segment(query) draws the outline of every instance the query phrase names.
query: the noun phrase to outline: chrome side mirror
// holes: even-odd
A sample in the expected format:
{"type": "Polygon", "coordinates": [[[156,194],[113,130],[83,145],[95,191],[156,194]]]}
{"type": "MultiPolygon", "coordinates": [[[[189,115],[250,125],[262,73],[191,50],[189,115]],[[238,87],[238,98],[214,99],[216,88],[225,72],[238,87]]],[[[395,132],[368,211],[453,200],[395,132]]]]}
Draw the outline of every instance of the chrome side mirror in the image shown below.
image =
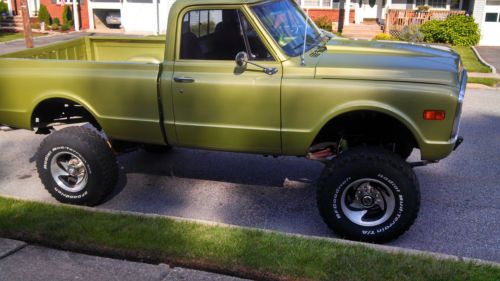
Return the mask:
{"type": "Polygon", "coordinates": [[[235,58],[236,65],[239,67],[246,67],[246,66],[248,62],[248,54],[245,52],[238,52],[235,58]]]}
{"type": "Polygon", "coordinates": [[[246,67],[248,63],[249,64],[253,65],[262,69],[264,73],[268,74],[269,75],[273,75],[277,73],[279,69],[275,68],[271,68],[265,67],[249,61],[248,58],[248,54],[245,52],[238,52],[235,58],[235,62],[238,67],[246,67]]]}

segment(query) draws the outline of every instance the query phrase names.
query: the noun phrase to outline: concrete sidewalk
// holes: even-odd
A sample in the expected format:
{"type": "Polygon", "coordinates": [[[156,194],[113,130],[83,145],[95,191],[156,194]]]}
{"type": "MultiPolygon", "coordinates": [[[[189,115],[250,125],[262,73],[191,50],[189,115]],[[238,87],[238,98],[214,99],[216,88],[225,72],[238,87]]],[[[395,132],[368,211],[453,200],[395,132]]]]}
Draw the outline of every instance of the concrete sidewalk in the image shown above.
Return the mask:
{"type": "Polygon", "coordinates": [[[221,281],[243,281],[244,279],[200,271],[181,268],[172,268],[165,264],[155,265],[93,256],[57,250],[29,244],[19,241],[0,238],[0,280],[44,281],[49,280],[53,281],[82,280],[90,280],[94,281],[107,280],[133,281],[140,280],[169,281],[192,280],[221,281]]]}

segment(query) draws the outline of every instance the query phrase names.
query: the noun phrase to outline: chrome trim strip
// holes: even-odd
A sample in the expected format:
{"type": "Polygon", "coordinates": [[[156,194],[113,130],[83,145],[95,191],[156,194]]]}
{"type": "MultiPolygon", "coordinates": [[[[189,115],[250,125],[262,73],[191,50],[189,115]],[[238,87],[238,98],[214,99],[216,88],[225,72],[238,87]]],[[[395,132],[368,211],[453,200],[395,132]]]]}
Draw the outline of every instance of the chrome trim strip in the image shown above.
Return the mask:
{"type": "Polygon", "coordinates": [[[458,101],[453,128],[451,138],[454,142],[457,139],[459,131],[461,121],[462,107],[465,95],[466,87],[468,78],[467,74],[467,70],[464,69],[462,73],[462,77],[459,92],[458,101]]]}

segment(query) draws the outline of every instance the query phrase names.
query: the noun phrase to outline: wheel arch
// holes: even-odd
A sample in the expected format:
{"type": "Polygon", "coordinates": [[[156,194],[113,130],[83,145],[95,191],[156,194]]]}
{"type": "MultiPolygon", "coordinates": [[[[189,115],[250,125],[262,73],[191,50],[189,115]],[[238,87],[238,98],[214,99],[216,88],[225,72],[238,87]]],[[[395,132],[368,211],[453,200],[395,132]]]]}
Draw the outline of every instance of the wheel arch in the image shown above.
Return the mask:
{"type": "Polygon", "coordinates": [[[51,123],[55,123],[56,122],[69,124],[83,122],[88,122],[98,129],[102,129],[101,124],[99,121],[99,116],[93,108],[87,103],[76,96],[64,93],[52,93],[50,94],[46,94],[35,100],[32,104],[29,117],[29,122],[31,129],[45,127],[51,123]]]}
{"type": "Polygon", "coordinates": [[[413,138],[416,147],[420,148],[424,141],[416,125],[409,116],[394,108],[383,104],[371,102],[361,103],[358,102],[354,104],[349,103],[336,108],[327,114],[324,117],[314,131],[313,137],[310,142],[310,147],[320,141],[320,138],[326,134],[329,130],[340,122],[341,122],[344,117],[350,114],[367,113],[371,113],[383,116],[389,120],[400,125],[401,127],[405,129],[407,134],[413,138]]]}

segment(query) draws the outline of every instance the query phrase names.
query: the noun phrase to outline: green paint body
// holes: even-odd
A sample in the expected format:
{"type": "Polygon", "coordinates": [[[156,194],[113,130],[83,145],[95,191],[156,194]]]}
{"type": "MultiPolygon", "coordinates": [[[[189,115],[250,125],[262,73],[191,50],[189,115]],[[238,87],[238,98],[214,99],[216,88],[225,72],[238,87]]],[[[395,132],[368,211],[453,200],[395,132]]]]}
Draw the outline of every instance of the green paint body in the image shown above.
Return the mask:
{"type": "Polygon", "coordinates": [[[111,139],[163,145],[165,141],[161,128],[165,126],[165,137],[171,145],[218,150],[281,155],[306,155],[313,140],[327,122],[344,113],[359,110],[372,110],[392,116],[406,126],[413,134],[420,148],[422,159],[437,160],[448,156],[456,143],[456,136],[452,136],[461,80],[466,79],[457,54],[445,48],[440,49],[397,42],[361,41],[334,38],[326,44],[326,51],[314,55],[315,48],[305,54],[305,66],[301,64],[301,57],[288,57],[261,25],[251,11],[250,6],[263,1],[227,0],[179,0],[174,3],[169,16],[166,43],[164,38],[149,38],[87,37],[0,56],[0,123],[23,129],[33,129],[32,114],[38,104],[50,98],[63,98],[79,103],[91,113],[111,139]],[[276,60],[261,62],[264,66],[278,68],[278,74],[269,76],[250,64],[245,71],[239,71],[234,61],[210,61],[182,60],[178,59],[181,21],[185,12],[197,8],[238,8],[244,13],[276,60]],[[424,121],[422,115],[425,109],[446,110],[446,119],[442,121],[424,121]],[[172,77],[192,77],[195,83],[175,83],[172,77]],[[164,113],[161,121],[160,108],[164,113]]]}

